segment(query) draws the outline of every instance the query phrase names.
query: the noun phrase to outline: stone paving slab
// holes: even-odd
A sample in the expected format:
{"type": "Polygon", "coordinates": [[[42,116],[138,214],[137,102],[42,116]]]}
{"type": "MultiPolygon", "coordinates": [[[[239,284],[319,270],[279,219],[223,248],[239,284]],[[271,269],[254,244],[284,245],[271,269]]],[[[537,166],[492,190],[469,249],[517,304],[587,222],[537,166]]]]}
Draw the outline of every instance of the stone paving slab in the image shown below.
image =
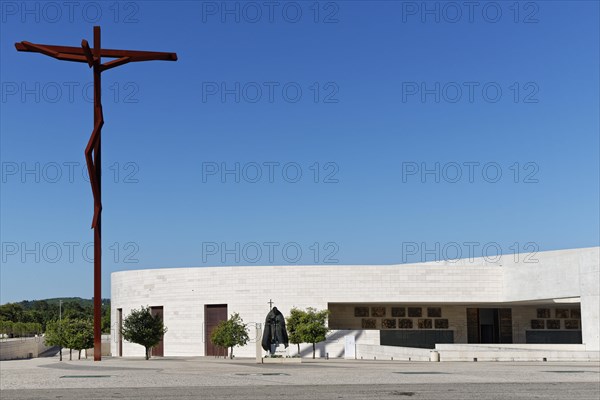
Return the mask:
{"type": "Polygon", "coordinates": [[[256,364],[254,359],[174,358],[155,358],[147,361],[142,359],[104,358],[102,362],[94,362],[90,359],[58,362],[58,358],[39,358],[37,359],[0,362],[0,389],[4,391],[10,389],[126,388],[210,387],[292,386],[312,384],[316,386],[339,385],[399,385],[414,384],[419,385],[442,384],[497,384],[510,383],[519,384],[596,383],[600,382],[600,366],[596,363],[546,363],[451,362],[443,363],[392,361],[330,360],[307,360],[301,364],[256,364]]]}
{"type": "Polygon", "coordinates": [[[2,400],[42,400],[49,399],[72,400],[104,400],[108,399],[157,400],[201,399],[220,400],[263,400],[267,399],[306,400],[337,400],[341,399],[360,400],[370,399],[379,400],[417,399],[422,400],[495,400],[500,399],[523,400],[539,399],[550,400],[598,400],[598,385],[594,383],[505,383],[499,384],[479,383],[475,384],[435,383],[434,384],[360,385],[303,385],[281,386],[208,387],[142,388],[112,388],[90,389],[4,390],[2,394],[2,400]]]}

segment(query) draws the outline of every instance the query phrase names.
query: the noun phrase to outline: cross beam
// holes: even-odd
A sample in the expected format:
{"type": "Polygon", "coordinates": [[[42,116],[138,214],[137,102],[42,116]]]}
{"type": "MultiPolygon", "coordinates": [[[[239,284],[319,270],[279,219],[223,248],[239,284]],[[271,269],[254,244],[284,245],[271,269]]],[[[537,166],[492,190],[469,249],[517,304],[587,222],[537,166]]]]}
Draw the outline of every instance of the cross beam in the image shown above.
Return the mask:
{"type": "Polygon", "coordinates": [[[104,124],[101,101],[101,72],[132,62],[136,62],[156,60],[169,61],[177,61],[176,53],[146,51],[102,49],[100,26],[94,26],[94,47],[91,48],[86,40],[82,40],[81,47],[62,46],[30,43],[26,41],[15,43],[16,51],[40,53],[61,60],[66,61],[87,63],[89,67],[93,68],[94,84],[94,128],[85,150],[85,155],[94,201],[94,211],[92,225],[94,232],[94,361],[101,361],[101,221],[101,213],[102,209],[101,196],[101,131],[104,124]],[[115,59],[103,64],[102,57],[115,59]]]}
{"type": "MultiPolygon", "coordinates": [[[[62,60],[80,62],[88,62],[85,48],[80,47],[62,46],[40,44],[36,44],[26,41],[15,43],[16,50],[24,52],[35,52],[44,54],[62,60]]],[[[130,62],[148,61],[152,60],[177,61],[177,57],[176,53],[127,50],[100,49],[100,57],[115,58],[119,59],[128,58],[130,62]]],[[[105,69],[106,69],[106,64],[104,64],[105,69]]],[[[87,41],[83,41],[87,44],[87,41]]]]}

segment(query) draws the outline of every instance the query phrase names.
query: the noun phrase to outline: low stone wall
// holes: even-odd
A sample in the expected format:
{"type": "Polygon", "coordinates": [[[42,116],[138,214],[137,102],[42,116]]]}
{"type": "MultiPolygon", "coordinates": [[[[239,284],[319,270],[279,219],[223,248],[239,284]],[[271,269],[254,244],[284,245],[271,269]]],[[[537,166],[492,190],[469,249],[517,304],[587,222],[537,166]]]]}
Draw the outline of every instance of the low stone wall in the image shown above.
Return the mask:
{"type": "Polygon", "coordinates": [[[430,361],[430,356],[431,350],[427,349],[403,347],[374,345],[356,344],[356,359],[373,360],[375,359],[380,360],[388,360],[411,361],[430,361]]]}
{"type": "MultiPolygon", "coordinates": [[[[110,356],[111,356],[111,335],[102,335],[101,342],[101,356],[105,357],[110,356]]],[[[93,357],[94,355],[94,350],[95,349],[91,348],[84,351],[82,351],[82,356],[85,357],[93,357]]]]}
{"type": "Polygon", "coordinates": [[[38,355],[51,347],[45,345],[43,337],[34,337],[30,338],[26,338],[4,339],[0,340],[0,360],[5,360],[24,359],[38,357],[38,355]]]}
{"type": "Polygon", "coordinates": [[[437,344],[436,349],[440,355],[440,361],[506,361],[510,362],[514,361],[537,362],[543,361],[554,362],[574,362],[587,361],[596,362],[600,361],[600,352],[596,351],[586,351],[585,345],[553,344],[474,344],[470,345],[464,344],[437,344]]]}
{"type": "Polygon", "coordinates": [[[600,352],[585,350],[585,345],[569,345],[541,344],[536,345],[518,344],[438,344],[435,349],[427,349],[389,346],[356,344],[356,359],[373,360],[426,361],[434,361],[438,359],[434,351],[439,354],[439,361],[443,362],[456,361],[471,362],[475,361],[530,362],[600,362],[600,352]]]}
{"type": "Polygon", "coordinates": [[[511,350],[525,350],[529,351],[534,350],[571,351],[586,351],[585,345],[581,344],[507,344],[509,343],[501,344],[481,344],[475,343],[473,344],[436,344],[435,349],[439,351],[450,350],[481,350],[488,351],[497,350],[502,351],[511,350]]]}

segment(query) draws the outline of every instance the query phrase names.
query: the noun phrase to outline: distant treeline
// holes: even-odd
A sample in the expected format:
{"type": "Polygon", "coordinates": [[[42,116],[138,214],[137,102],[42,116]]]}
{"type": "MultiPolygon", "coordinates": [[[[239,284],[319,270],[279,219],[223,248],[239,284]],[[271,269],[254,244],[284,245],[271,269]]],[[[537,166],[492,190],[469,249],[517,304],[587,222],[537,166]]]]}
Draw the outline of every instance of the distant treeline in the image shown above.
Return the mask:
{"type": "MultiPolygon", "coordinates": [[[[25,301],[15,303],[7,303],[0,306],[0,333],[4,333],[10,336],[20,335],[24,336],[36,333],[45,332],[49,322],[58,320],[60,316],[64,319],[93,319],[93,301],[90,299],[74,298],[55,298],[43,300],[25,301]],[[62,313],[61,315],[59,304],[62,299],[62,313]]],[[[110,299],[102,299],[102,333],[110,333],[110,299]]]]}
{"type": "Polygon", "coordinates": [[[3,337],[31,337],[42,333],[42,324],[35,322],[16,322],[0,320],[0,335],[7,335],[3,337]]]}

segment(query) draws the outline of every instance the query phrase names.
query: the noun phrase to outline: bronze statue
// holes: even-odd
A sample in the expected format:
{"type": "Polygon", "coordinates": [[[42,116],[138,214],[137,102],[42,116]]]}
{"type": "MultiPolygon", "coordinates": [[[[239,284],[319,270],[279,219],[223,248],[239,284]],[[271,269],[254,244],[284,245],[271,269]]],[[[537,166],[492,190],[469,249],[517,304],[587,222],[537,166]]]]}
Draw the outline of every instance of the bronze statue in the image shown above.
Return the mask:
{"type": "Polygon", "coordinates": [[[289,342],[285,324],[285,319],[282,313],[274,306],[267,315],[265,322],[265,327],[262,339],[262,348],[266,351],[273,353],[273,346],[275,348],[282,343],[287,349],[289,342]]]}

